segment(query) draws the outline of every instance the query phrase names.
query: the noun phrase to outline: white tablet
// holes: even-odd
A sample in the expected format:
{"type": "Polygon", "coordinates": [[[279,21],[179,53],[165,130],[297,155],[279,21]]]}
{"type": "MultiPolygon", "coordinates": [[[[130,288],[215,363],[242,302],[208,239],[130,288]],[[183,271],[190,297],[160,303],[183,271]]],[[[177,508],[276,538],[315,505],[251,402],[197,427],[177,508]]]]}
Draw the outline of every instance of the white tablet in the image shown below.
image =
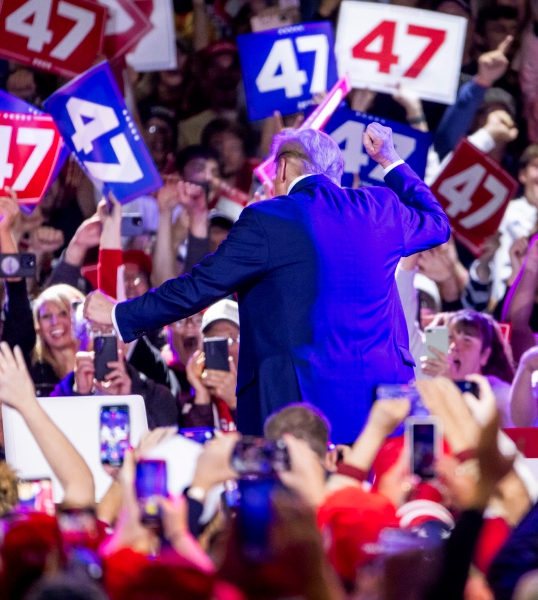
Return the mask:
{"type": "MultiPolygon", "coordinates": [[[[53,421],[66,436],[85,460],[94,477],[96,492],[96,501],[99,502],[108,489],[112,480],[105,472],[100,461],[100,446],[99,435],[101,406],[127,405],[129,409],[130,425],[130,444],[136,448],[142,435],[148,428],[144,402],[142,396],[130,395],[128,396],[95,396],[47,397],[37,399],[43,408],[53,421]]],[[[6,461],[21,479],[33,479],[49,477],[53,480],[54,502],[62,502],[63,490],[24,421],[18,412],[2,405],[3,426],[5,439],[6,461]]]]}

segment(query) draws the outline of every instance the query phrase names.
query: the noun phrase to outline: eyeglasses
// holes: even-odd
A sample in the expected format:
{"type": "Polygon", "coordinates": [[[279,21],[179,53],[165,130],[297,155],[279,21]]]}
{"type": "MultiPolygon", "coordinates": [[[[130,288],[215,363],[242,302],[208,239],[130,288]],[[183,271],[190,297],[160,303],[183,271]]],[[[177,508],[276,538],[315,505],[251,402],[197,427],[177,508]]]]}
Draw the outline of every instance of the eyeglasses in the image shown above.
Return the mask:
{"type": "Polygon", "coordinates": [[[176,329],[181,329],[186,327],[189,323],[194,326],[200,328],[202,324],[203,317],[200,315],[193,315],[195,316],[188,317],[172,324],[172,327],[176,329]]]}

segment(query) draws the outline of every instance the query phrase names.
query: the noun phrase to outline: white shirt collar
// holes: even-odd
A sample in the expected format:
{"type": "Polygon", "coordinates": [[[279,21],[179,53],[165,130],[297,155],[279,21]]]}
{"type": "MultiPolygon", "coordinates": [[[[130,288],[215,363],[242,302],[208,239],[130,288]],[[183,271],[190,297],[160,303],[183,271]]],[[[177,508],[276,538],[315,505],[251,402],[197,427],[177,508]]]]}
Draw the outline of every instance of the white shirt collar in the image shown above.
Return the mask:
{"type": "Polygon", "coordinates": [[[305,178],[310,176],[312,174],[304,174],[306,175],[302,175],[294,179],[288,187],[287,194],[288,196],[291,192],[291,191],[296,184],[301,180],[305,178]]]}

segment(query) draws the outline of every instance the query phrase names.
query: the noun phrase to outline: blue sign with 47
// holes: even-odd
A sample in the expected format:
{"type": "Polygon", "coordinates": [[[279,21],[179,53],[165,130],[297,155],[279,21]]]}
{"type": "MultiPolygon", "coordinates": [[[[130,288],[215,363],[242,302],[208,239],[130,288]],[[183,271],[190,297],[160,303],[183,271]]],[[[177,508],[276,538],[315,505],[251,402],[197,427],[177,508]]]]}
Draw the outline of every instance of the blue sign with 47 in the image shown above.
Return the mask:
{"type": "Polygon", "coordinates": [[[104,62],[87,71],[71,81],[53,94],[45,101],[44,106],[53,118],[66,143],[75,154],[83,168],[99,191],[105,196],[111,191],[119,201],[124,203],[162,187],[162,181],[142,138],[125,104],[122,96],[115,82],[108,63],[104,62]]]}
{"type": "Polygon", "coordinates": [[[337,81],[337,71],[332,28],[329,22],[320,22],[294,25],[268,31],[238,36],[237,40],[246,95],[249,118],[255,120],[272,116],[275,110],[279,110],[282,114],[290,114],[304,109],[313,103],[312,96],[329,90],[337,81]]]}

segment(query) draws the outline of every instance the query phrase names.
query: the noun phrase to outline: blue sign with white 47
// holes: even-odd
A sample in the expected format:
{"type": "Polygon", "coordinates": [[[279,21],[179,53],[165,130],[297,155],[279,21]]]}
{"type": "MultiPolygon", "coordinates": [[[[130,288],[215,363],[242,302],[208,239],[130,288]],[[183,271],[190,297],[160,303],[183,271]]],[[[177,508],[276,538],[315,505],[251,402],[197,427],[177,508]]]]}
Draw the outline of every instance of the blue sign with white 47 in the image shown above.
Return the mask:
{"type": "Polygon", "coordinates": [[[272,116],[275,110],[279,110],[282,114],[290,114],[304,109],[313,103],[312,95],[330,90],[337,80],[337,71],[332,28],[329,22],[294,25],[268,31],[238,36],[237,40],[246,95],[249,118],[255,120],[272,116]]]}
{"type": "Polygon", "coordinates": [[[412,128],[404,124],[343,108],[336,111],[324,127],[324,131],[330,135],[340,146],[344,159],[344,175],[342,179],[342,185],[346,187],[355,187],[358,182],[363,185],[384,185],[383,168],[367,155],[362,142],[362,136],[368,124],[374,121],[392,128],[395,149],[399,156],[423,179],[425,173],[428,151],[432,141],[432,135],[412,128]]]}
{"type": "Polygon", "coordinates": [[[120,202],[124,203],[162,187],[162,181],[142,138],[126,106],[114,79],[108,63],[104,62],[87,71],[71,81],[53,94],[45,101],[44,106],[53,118],[66,143],[74,152],[81,165],[99,191],[105,196],[111,191],[120,202]]]}

